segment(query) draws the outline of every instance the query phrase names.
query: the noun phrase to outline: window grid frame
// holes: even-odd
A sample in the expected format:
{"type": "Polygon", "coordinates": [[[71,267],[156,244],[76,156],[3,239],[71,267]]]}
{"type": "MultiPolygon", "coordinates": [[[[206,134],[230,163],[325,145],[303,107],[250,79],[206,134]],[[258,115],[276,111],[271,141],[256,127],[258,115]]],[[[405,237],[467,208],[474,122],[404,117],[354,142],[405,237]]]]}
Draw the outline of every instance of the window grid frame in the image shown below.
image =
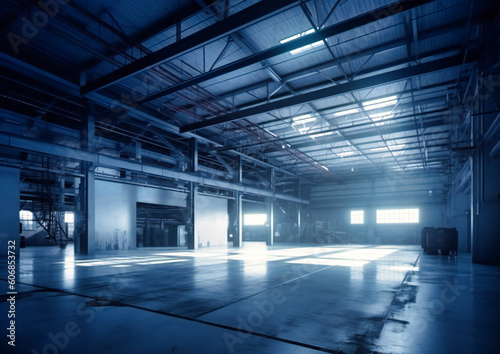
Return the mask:
{"type": "Polygon", "coordinates": [[[351,210],[350,219],[350,224],[353,225],[363,225],[364,223],[364,210],[351,210]]]}
{"type": "Polygon", "coordinates": [[[419,208],[409,208],[405,209],[376,209],[376,224],[416,224],[420,223],[420,215],[419,208]]]}

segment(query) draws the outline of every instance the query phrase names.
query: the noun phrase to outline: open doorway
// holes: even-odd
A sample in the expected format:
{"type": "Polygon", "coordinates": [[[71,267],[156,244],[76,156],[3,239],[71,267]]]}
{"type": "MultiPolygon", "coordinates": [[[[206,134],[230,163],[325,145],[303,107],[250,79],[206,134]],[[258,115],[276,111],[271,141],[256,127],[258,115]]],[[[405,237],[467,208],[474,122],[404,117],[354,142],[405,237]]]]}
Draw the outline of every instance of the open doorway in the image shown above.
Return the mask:
{"type": "Polygon", "coordinates": [[[186,236],[185,223],[187,212],[186,208],[154,204],[141,203],[137,203],[137,247],[186,247],[186,236]]]}

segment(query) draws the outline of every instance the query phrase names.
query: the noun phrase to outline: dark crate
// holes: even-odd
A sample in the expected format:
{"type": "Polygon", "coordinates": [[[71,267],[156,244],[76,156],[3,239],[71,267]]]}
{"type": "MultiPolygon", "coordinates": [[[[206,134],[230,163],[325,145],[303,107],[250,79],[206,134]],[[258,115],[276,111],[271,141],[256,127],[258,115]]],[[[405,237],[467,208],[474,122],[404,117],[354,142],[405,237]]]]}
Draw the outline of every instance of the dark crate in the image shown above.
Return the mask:
{"type": "Polygon", "coordinates": [[[443,255],[454,254],[456,255],[458,250],[458,231],[454,228],[440,228],[426,227],[422,229],[421,240],[421,245],[424,251],[424,254],[438,254],[439,252],[443,255]]]}

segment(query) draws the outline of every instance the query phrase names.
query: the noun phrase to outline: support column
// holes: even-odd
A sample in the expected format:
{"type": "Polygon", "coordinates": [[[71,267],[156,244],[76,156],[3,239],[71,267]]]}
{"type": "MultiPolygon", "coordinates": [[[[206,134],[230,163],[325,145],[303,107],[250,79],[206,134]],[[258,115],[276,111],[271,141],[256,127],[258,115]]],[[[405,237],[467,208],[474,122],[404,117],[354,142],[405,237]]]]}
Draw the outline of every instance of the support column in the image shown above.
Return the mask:
{"type": "Polygon", "coordinates": [[[273,246],[274,242],[274,199],[272,198],[267,198],[267,222],[269,226],[267,231],[266,240],[266,244],[269,246],[273,246]]]}
{"type": "MultiPolygon", "coordinates": [[[[274,243],[274,198],[268,198],[267,201],[267,212],[269,228],[266,237],[266,244],[271,247],[274,243]]],[[[270,177],[271,189],[274,194],[275,190],[275,169],[271,167],[270,172],[270,177]]]]}
{"type": "Polygon", "coordinates": [[[95,254],[95,179],[94,164],[87,162],[82,162],[82,172],[85,176],[83,181],[80,184],[79,196],[81,205],[78,217],[75,216],[75,220],[78,224],[78,236],[75,240],[75,252],[86,255],[91,255],[95,254]]]}
{"type": "MultiPolygon", "coordinates": [[[[19,214],[20,198],[20,172],[18,168],[0,166],[0,237],[0,257],[6,257],[9,255],[9,246],[15,246],[10,250],[15,252],[15,258],[18,260],[20,244],[19,246],[20,226],[19,214]]],[[[6,280],[8,275],[6,271],[1,273],[6,280]]]]}
{"type": "Polygon", "coordinates": [[[189,186],[188,204],[189,216],[187,222],[186,228],[187,234],[187,248],[191,250],[198,249],[198,237],[196,227],[196,209],[197,205],[196,201],[197,197],[197,190],[198,188],[196,184],[190,181],[189,186]]]}
{"type": "Polygon", "coordinates": [[[301,239],[301,206],[302,205],[298,204],[296,206],[296,212],[297,220],[296,218],[297,228],[297,237],[295,241],[295,242],[299,243],[301,242],[300,237],[301,239]]]}
{"type": "MultiPolygon", "coordinates": [[[[234,231],[233,238],[233,247],[243,247],[242,235],[243,237],[243,194],[239,191],[234,192],[235,200],[235,212],[234,214],[235,222],[232,224],[236,226],[233,230],[234,231]]],[[[235,171],[235,177],[234,179],[235,183],[242,183],[242,160],[240,156],[236,157],[237,165],[235,171]]]]}
{"type": "Polygon", "coordinates": [[[143,160],[142,159],[142,145],[141,141],[137,141],[135,145],[136,149],[136,154],[135,158],[139,161],[143,160]]]}
{"type": "Polygon", "coordinates": [[[58,217],[59,225],[64,232],[64,233],[61,230],[61,240],[62,240],[66,241],[66,237],[64,235],[65,232],[66,234],[65,221],[65,178],[64,176],[60,176],[59,180],[59,197],[57,211],[58,209],[58,217]]]}
{"type": "MultiPolygon", "coordinates": [[[[297,237],[295,241],[295,242],[300,243],[301,241],[301,206],[300,204],[296,204],[296,212],[297,220],[296,218],[297,228],[297,237]]],[[[299,179],[297,182],[297,197],[300,198],[301,196],[301,184],[299,179]]]]}
{"type": "MultiPolygon", "coordinates": [[[[95,172],[94,174],[95,167],[93,163],[87,162],[81,162],[81,172],[84,176],[84,180],[80,182],[79,191],[80,205],[78,215],[75,215],[75,253],[87,255],[93,255],[95,252],[95,172]]],[[[83,124],[81,134],[81,149],[90,152],[94,152],[95,142],[95,107],[93,102],[87,100],[86,109],[83,116],[83,124]]]]}
{"type": "MultiPolygon", "coordinates": [[[[193,182],[189,182],[188,209],[188,218],[186,227],[187,235],[187,249],[193,250],[198,248],[198,236],[196,218],[196,211],[197,203],[198,185],[193,182]]],[[[196,139],[191,139],[189,146],[189,170],[194,173],[198,172],[198,144],[196,139]]]]}

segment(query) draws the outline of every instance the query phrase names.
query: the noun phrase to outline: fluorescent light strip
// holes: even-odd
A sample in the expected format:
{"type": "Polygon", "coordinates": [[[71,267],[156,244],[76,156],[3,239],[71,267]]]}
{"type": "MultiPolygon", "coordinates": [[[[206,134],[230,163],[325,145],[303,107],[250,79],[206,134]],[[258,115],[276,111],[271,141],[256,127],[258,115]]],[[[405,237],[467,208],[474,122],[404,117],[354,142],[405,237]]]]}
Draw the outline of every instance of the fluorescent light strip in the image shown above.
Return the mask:
{"type": "MultiPolygon", "coordinates": [[[[292,55],[294,55],[321,45],[324,41],[318,41],[311,44],[306,45],[302,47],[292,50],[289,53],[292,55]]],[[[283,44],[296,39],[312,33],[315,32],[315,29],[310,29],[306,31],[281,40],[280,41],[281,44],[283,44]]]]}
{"type": "Polygon", "coordinates": [[[336,117],[348,115],[361,112],[359,108],[354,108],[356,109],[352,109],[339,112],[334,113],[333,116],[336,117]]]}
{"type": "Polygon", "coordinates": [[[310,137],[314,139],[315,138],[331,135],[334,133],[332,132],[324,132],[326,133],[321,133],[315,134],[311,136],[310,137]]]}
{"type": "Polygon", "coordinates": [[[350,151],[346,152],[338,153],[337,155],[343,158],[343,157],[348,156],[350,156],[354,154],[354,152],[350,151]]]}
{"type": "Polygon", "coordinates": [[[373,106],[377,106],[382,105],[379,107],[382,107],[393,104],[397,103],[397,96],[392,96],[384,98],[378,99],[377,99],[362,103],[363,106],[365,107],[370,106],[370,109],[374,109],[373,106]]]}

